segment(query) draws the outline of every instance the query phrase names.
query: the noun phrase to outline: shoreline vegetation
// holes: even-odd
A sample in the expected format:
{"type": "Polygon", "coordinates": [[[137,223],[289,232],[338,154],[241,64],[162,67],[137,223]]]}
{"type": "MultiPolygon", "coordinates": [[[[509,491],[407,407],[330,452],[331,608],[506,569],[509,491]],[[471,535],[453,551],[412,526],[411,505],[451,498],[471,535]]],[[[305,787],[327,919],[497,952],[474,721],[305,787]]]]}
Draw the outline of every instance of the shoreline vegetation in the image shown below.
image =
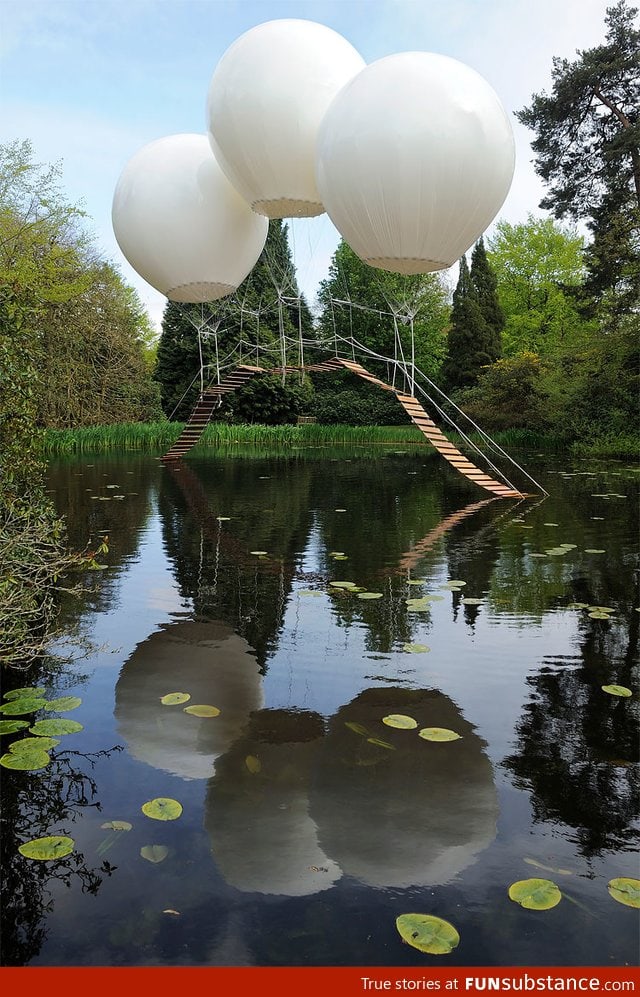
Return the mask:
{"type": "MultiPolygon", "coordinates": [[[[410,446],[431,448],[416,427],[408,425],[388,426],[362,426],[307,424],[286,424],[278,425],[210,423],[193,451],[197,453],[213,448],[254,445],[262,447],[293,448],[348,445],[357,446],[410,446]]],[[[42,444],[45,457],[124,450],[147,451],[169,448],[179,436],[185,424],[181,422],[159,421],[148,423],[125,423],[69,429],[48,429],[44,431],[42,444]]],[[[633,434],[602,437],[591,440],[569,441],[543,433],[520,429],[508,429],[492,432],[492,438],[506,450],[532,450],[583,457],[640,459],[640,437],[633,434]]],[[[452,432],[445,435],[463,449],[466,442],[452,432]]],[[[479,444],[482,439],[476,434],[470,434],[470,439],[479,444]]]]}

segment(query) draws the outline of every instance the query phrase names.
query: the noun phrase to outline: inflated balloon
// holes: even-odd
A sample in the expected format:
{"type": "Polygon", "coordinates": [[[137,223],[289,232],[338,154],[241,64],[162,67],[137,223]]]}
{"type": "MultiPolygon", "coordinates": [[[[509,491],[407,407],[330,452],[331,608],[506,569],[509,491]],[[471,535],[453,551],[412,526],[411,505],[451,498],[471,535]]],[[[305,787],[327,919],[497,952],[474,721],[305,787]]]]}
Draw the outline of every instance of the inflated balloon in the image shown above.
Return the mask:
{"type": "Polygon", "coordinates": [[[232,183],[257,212],[271,218],[318,216],[324,210],[315,182],[315,146],[318,128],[330,102],[343,86],[365,66],[364,60],[348,41],[332,29],[312,21],[293,19],[281,19],[260,24],[240,36],[223,55],[213,74],[207,104],[209,138],[216,157],[232,183]]]}
{"type": "Polygon", "coordinates": [[[339,232],[359,257],[374,267],[407,274],[436,271],[451,266],[476,241],[497,214],[509,190],[514,170],[514,143],[511,125],[497,95],[485,80],[471,68],[449,57],[425,52],[407,52],[386,57],[368,66],[342,89],[331,104],[319,130],[316,167],[318,188],[327,212],[339,232]]]}
{"type": "Polygon", "coordinates": [[[231,294],[253,268],[266,242],[268,222],[255,214],[230,183],[216,161],[205,135],[179,134],[162,138],[143,147],[127,163],[117,183],[112,206],[112,224],[118,244],[129,263],[150,285],[176,302],[206,302],[231,294]]]}

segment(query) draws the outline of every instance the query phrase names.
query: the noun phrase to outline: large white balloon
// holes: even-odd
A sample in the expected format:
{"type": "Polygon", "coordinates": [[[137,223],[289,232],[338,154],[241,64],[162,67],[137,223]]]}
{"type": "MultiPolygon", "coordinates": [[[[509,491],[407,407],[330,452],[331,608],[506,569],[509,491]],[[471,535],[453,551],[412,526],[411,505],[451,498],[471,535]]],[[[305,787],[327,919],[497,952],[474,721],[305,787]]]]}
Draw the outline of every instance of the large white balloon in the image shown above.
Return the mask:
{"type": "Polygon", "coordinates": [[[205,135],[179,134],[159,139],[143,147],[127,163],[117,183],[112,206],[112,224],[117,241],[126,259],[148,283],[175,302],[206,302],[231,294],[253,268],[265,244],[269,222],[255,214],[230,183],[216,161],[205,135]]]}
{"type": "Polygon", "coordinates": [[[436,271],[451,266],[477,240],[497,214],[509,190],[514,170],[514,141],[510,123],[497,95],[485,80],[471,68],[449,57],[425,52],[407,52],[386,57],[371,64],[347,84],[332,102],[319,130],[316,167],[319,193],[332,222],[357,255],[374,267],[407,274],[436,271]]]}
{"type": "Polygon", "coordinates": [[[329,104],[344,85],[365,66],[364,60],[345,38],[328,27],[309,20],[281,19],[260,24],[241,35],[223,55],[212,76],[207,103],[209,138],[216,157],[232,183],[257,212],[271,218],[318,216],[324,211],[315,181],[315,147],[318,128],[329,104]]]}

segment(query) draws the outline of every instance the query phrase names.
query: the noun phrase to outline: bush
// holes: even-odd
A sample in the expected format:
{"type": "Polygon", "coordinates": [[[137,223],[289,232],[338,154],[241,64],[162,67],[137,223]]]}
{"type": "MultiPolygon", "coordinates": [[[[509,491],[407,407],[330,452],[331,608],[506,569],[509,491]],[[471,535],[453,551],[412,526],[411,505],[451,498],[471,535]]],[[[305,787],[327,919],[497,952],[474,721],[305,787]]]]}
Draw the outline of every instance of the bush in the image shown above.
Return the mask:
{"type": "Polygon", "coordinates": [[[549,427],[548,411],[548,398],[543,381],[543,369],[538,356],[527,351],[511,357],[502,359],[484,369],[475,387],[456,393],[455,402],[484,429],[498,430],[505,429],[522,429],[543,430],[549,427]]]}

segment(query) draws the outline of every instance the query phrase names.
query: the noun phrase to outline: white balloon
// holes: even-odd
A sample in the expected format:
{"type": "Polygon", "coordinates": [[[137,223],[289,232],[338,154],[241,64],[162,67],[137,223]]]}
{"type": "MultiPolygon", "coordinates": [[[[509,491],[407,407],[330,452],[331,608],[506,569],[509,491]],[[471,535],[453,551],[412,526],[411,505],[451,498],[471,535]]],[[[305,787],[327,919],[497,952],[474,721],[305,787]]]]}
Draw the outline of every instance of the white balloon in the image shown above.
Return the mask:
{"type": "Polygon", "coordinates": [[[257,212],[271,218],[315,216],[325,211],[315,182],[315,146],[318,128],[329,104],[344,85],[365,66],[364,60],[345,38],[328,27],[309,20],[281,19],[260,24],[241,35],[223,55],[212,76],[207,103],[209,138],[216,157],[232,183],[257,212]]]}
{"type": "Polygon", "coordinates": [[[150,285],[176,302],[206,302],[231,294],[253,268],[265,244],[269,222],[255,214],[232,186],[216,161],[205,135],[179,134],[162,138],[143,147],[127,163],[117,183],[112,206],[112,224],[119,247],[130,264],[150,285]]]}
{"type": "Polygon", "coordinates": [[[451,266],[477,240],[500,210],[512,181],[515,159],[513,133],[507,115],[491,86],[475,70],[449,57],[425,52],[408,52],[389,56],[372,63],[346,85],[331,104],[319,130],[316,165],[318,189],[330,219],[356,254],[373,267],[407,274],[436,271],[451,266]]]}

